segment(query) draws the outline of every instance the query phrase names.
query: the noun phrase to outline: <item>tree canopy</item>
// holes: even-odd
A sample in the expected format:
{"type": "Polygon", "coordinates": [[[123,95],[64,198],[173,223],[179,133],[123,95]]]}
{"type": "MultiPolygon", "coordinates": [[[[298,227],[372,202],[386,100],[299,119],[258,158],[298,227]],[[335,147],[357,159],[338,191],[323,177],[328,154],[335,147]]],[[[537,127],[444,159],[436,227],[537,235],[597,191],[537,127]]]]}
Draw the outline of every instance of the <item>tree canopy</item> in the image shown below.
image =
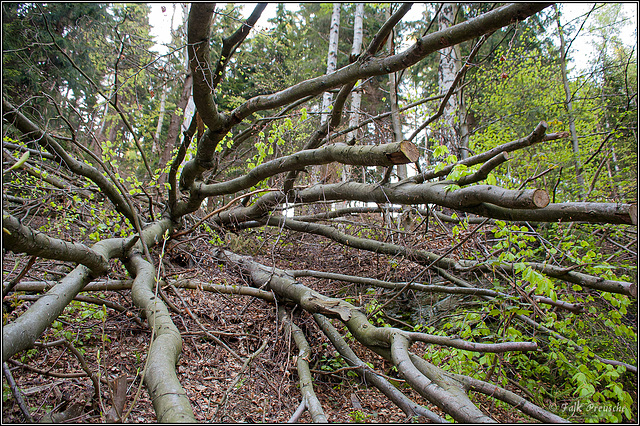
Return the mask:
{"type": "Polygon", "coordinates": [[[619,4],[593,5],[588,13],[566,22],[567,3],[427,4],[420,20],[407,20],[412,4],[301,3],[295,13],[280,3],[264,29],[264,2],[244,15],[235,3],[160,6],[171,19],[171,39],[162,54],[154,51],[149,4],[3,3],[3,232],[3,421],[289,421],[550,422],[637,421],[637,46],[622,42],[619,29],[625,14],[619,4]],[[583,75],[571,71],[572,44],[581,33],[591,33],[598,55],[582,62],[583,75]],[[40,376],[57,390],[39,400],[23,386],[40,376]]]}

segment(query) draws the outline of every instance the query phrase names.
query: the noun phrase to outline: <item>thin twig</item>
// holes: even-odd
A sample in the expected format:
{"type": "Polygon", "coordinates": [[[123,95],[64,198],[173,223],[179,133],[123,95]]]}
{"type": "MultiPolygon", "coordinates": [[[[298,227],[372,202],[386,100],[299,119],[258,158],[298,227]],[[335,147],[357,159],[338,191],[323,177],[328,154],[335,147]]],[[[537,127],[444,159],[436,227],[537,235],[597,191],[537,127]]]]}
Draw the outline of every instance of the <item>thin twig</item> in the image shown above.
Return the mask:
{"type": "Polygon", "coordinates": [[[382,305],[377,308],[369,314],[367,315],[367,319],[371,318],[377,313],[383,309],[404,292],[421,276],[434,265],[463,244],[475,234],[490,218],[485,218],[482,222],[475,227],[470,233],[457,244],[448,250],[421,271],[414,277],[406,283],[402,289],[382,305]]]}
{"type": "Polygon", "coordinates": [[[243,365],[240,370],[237,374],[234,379],[225,392],[220,403],[219,404],[215,416],[217,417],[219,412],[226,404],[226,402],[230,393],[240,380],[241,377],[244,373],[252,361],[266,348],[268,341],[269,340],[265,339],[259,349],[257,350],[246,359],[243,365]]]}
{"type": "Polygon", "coordinates": [[[28,408],[25,402],[21,392],[18,388],[10,370],[6,362],[3,362],[3,372],[8,384],[17,403],[19,407],[26,419],[28,423],[34,423],[34,420],[31,416],[28,408]]]}
{"type": "Polygon", "coordinates": [[[37,256],[31,256],[31,257],[25,266],[16,277],[9,282],[3,289],[2,294],[3,300],[7,295],[19,282],[26,274],[36,261],[37,256]]]}

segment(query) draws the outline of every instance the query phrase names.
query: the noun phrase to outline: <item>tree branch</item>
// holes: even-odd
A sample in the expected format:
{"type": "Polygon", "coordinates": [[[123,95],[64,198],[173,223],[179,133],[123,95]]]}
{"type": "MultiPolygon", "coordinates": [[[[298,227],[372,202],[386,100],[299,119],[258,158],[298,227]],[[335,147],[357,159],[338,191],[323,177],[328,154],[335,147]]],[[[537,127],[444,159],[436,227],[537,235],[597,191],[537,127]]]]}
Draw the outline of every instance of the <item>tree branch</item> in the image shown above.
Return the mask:
{"type": "Polygon", "coordinates": [[[155,268],[143,259],[138,252],[130,256],[127,266],[135,277],[132,289],[132,298],[135,304],[144,311],[150,328],[155,330],[155,338],[152,342],[149,350],[146,371],[144,375],[144,381],[149,392],[159,422],[182,423],[195,422],[195,418],[186,393],[178,381],[175,368],[181,351],[182,343],[180,334],[173,322],[165,304],[156,297],[154,290],[157,284],[155,274],[155,268]]]}
{"type": "Polygon", "coordinates": [[[300,388],[306,406],[311,416],[314,423],[326,423],[328,422],[321,405],[313,389],[313,381],[309,366],[309,361],[311,357],[311,349],[301,329],[290,320],[286,310],[283,306],[278,306],[278,317],[280,322],[284,324],[286,333],[293,336],[295,343],[299,350],[296,361],[298,375],[300,388]]]}
{"type": "Polygon", "coordinates": [[[59,239],[50,237],[21,224],[18,219],[3,210],[2,224],[3,226],[3,237],[2,241],[3,249],[17,253],[27,253],[32,255],[49,259],[54,259],[78,263],[87,266],[92,272],[93,276],[99,276],[105,274],[108,269],[108,262],[104,255],[93,250],[83,244],[77,243],[72,243],[59,239]]]}
{"type": "Polygon", "coordinates": [[[14,126],[28,138],[38,144],[65,163],[70,170],[93,181],[111,201],[114,205],[117,211],[121,213],[133,223],[136,223],[134,216],[136,215],[130,208],[126,201],[117,190],[98,170],[87,164],[79,161],[71,157],[56,141],[20,112],[9,102],[3,96],[3,117],[6,121],[14,126]]]}
{"type": "Polygon", "coordinates": [[[231,115],[239,121],[257,111],[279,107],[305,96],[322,93],[327,90],[359,79],[398,71],[413,65],[428,55],[442,49],[496,30],[511,23],[525,19],[551,5],[540,3],[518,3],[504,6],[473,19],[425,36],[417,40],[415,44],[404,52],[385,58],[363,58],[333,73],[317,77],[297,84],[275,94],[256,96],[234,110],[231,115]]]}

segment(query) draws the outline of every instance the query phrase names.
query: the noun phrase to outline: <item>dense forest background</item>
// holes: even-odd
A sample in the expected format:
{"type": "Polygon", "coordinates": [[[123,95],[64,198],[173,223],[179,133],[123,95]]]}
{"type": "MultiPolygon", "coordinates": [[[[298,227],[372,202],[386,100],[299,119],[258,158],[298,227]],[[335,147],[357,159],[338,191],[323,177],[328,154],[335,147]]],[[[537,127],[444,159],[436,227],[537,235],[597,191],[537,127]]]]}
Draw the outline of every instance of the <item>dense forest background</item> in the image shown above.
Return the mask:
{"type": "Polygon", "coordinates": [[[239,4],[161,5],[170,39],[161,49],[152,35],[151,6],[141,3],[2,3],[3,185],[3,422],[38,421],[354,421],[556,421],[637,422],[637,40],[625,40],[621,28],[638,23],[620,3],[596,4],[568,22],[564,13],[572,4],[499,6],[491,3],[427,3],[419,20],[403,19],[409,4],[301,3],[296,11],[278,3],[266,26],[261,4],[244,15],[239,4]],[[575,58],[573,42],[588,34],[596,55],[575,58]]]}

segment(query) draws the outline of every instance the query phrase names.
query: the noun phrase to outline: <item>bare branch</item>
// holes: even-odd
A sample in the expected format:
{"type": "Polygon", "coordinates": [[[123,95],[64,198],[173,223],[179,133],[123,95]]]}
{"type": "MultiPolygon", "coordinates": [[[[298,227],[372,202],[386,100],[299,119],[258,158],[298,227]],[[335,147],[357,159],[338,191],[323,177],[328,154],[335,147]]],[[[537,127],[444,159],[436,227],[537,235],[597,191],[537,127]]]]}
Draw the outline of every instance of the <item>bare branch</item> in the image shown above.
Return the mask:
{"type": "Polygon", "coordinates": [[[14,106],[3,97],[3,118],[8,122],[14,126],[28,138],[38,143],[45,149],[63,161],[73,172],[86,177],[94,182],[112,202],[117,210],[131,221],[131,223],[135,223],[135,214],[130,208],[127,202],[114,186],[97,170],[88,164],[79,161],[73,158],[47,133],[43,131],[15,108],[14,106]]]}
{"type": "Polygon", "coordinates": [[[45,235],[26,226],[21,224],[18,219],[3,210],[2,224],[3,226],[3,237],[2,241],[3,249],[12,251],[18,253],[27,253],[35,256],[73,262],[83,264],[89,268],[94,276],[99,276],[105,274],[108,269],[107,259],[103,255],[80,243],[72,243],[45,235]]]}

